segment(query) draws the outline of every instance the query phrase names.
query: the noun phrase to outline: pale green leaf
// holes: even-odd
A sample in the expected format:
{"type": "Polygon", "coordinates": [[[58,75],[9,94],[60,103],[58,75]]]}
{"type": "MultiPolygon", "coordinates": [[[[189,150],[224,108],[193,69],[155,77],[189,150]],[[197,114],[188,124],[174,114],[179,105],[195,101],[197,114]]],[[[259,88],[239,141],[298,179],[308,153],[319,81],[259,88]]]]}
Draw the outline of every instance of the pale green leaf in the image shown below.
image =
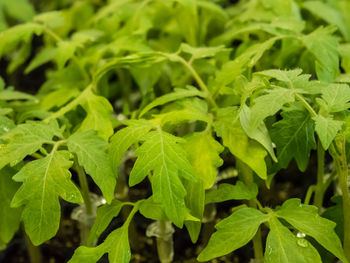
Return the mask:
{"type": "Polygon", "coordinates": [[[169,220],[164,211],[163,205],[160,203],[155,202],[154,203],[153,198],[152,196],[140,203],[139,211],[143,216],[150,219],[157,220],[167,221],[169,220]]]}
{"type": "Polygon", "coordinates": [[[70,136],[67,141],[68,148],[70,152],[76,153],[80,165],[82,165],[87,173],[91,176],[94,181],[99,187],[108,203],[112,201],[114,195],[114,191],[116,183],[116,176],[112,169],[111,164],[108,157],[107,151],[108,147],[108,143],[103,139],[97,135],[96,131],[90,130],[88,131],[78,132],[70,136]]]}
{"type": "Polygon", "coordinates": [[[45,95],[40,102],[40,107],[44,110],[49,110],[55,107],[61,107],[69,101],[79,96],[80,92],[78,89],[69,87],[70,88],[63,87],[49,93],[45,95]]]}
{"type": "Polygon", "coordinates": [[[113,108],[107,99],[101,96],[96,96],[90,89],[85,95],[83,100],[80,105],[83,107],[87,114],[86,118],[84,119],[79,128],[79,131],[84,131],[92,129],[98,131],[98,134],[103,138],[107,140],[113,133],[113,128],[111,120],[111,115],[113,111],[113,108]]]}
{"type": "Polygon", "coordinates": [[[315,15],[331,24],[336,25],[347,41],[349,41],[350,39],[349,32],[346,25],[341,13],[337,10],[333,8],[330,4],[319,1],[306,1],[306,2],[302,4],[302,6],[315,15]]]}
{"type": "Polygon", "coordinates": [[[96,263],[104,254],[108,253],[109,262],[118,263],[130,263],[131,253],[128,238],[128,225],[124,225],[124,226],[117,229],[112,232],[106,239],[103,243],[96,247],[91,247],[81,246],[75,250],[73,257],[67,262],[72,263],[82,263],[80,262],[89,263],[96,263]]]}
{"type": "Polygon", "coordinates": [[[302,204],[301,203],[300,199],[289,199],[282,205],[281,209],[276,212],[277,216],[284,219],[289,223],[295,228],[301,231],[305,234],[313,238],[325,248],[337,257],[343,262],[347,262],[342,247],[339,237],[336,234],[334,230],[336,224],[333,222],[318,215],[318,208],[314,206],[302,204]]]}
{"type": "Polygon", "coordinates": [[[304,111],[292,110],[294,111],[286,111],[281,113],[283,119],[275,123],[271,131],[271,135],[275,144],[276,144],[278,159],[278,166],[285,169],[294,157],[301,172],[306,170],[309,160],[311,150],[316,148],[316,145],[314,133],[314,124],[308,112],[304,111]]]}
{"type": "Polygon", "coordinates": [[[39,35],[43,33],[43,28],[41,25],[34,23],[24,23],[26,24],[21,24],[10,28],[4,31],[0,32],[0,40],[1,38],[0,47],[0,57],[1,57],[5,54],[15,49],[21,41],[29,41],[31,38],[33,34],[39,35]]]}
{"type": "Polygon", "coordinates": [[[211,188],[214,184],[217,173],[217,168],[221,166],[223,162],[219,155],[225,148],[219,143],[208,133],[193,133],[185,138],[186,140],[184,147],[188,154],[188,158],[192,165],[195,171],[197,176],[203,183],[204,188],[207,189],[211,188]]]}
{"type": "Polygon", "coordinates": [[[324,100],[318,100],[319,104],[325,108],[328,112],[338,112],[346,110],[350,107],[350,87],[346,84],[330,84],[328,87],[322,90],[322,99],[324,100]]]}
{"type": "Polygon", "coordinates": [[[258,127],[265,118],[269,116],[272,116],[282,109],[283,106],[288,103],[292,103],[295,100],[294,95],[294,91],[290,89],[283,88],[275,88],[271,90],[267,90],[267,94],[262,95],[254,100],[254,104],[251,108],[251,115],[250,119],[251,121],[249,126],[250,130],[254,130],[258,128],[258,127]]]}
{"type": "Polygon", "coordinates": [[[4,242],[4,243],[8,243],[13,237],[19,228],[22,210],[22,208],[11,208],[10,206],[11,200],[18,189],[20,185],[13,181],[11,177],[15,174],[16,171],[8,167],[6,167],[0,170],[0,230],[1,228],[0,235],[0,240],[4,242]]]}
{"type": "Polygon", "coordinates": [[[301,39],[306,47],[314,56],[316,60],[315,65],[317,75],[318,79],[324,81],[328,82],[332,82],[337,76],[339,72],[339,62],[338,43],[337,38],[331,35],[335,31],[334,27],[320,27],[309,34],[302,37],[301,39]]]}
{"type": "Polygon", "coordinates": [[[320,256],[315,248],[311,244],[310,242],[303,238],[296,237],[288,228],[284,226],[273,216],[269,220],[270,231],[267,237],[266,247],[264,259],[264,263],[322,263],[320,256]]]}
{"type": "Polygon", "coordinates": [[[262,145],[263,145],[270,155],[272,159],[276,162],[277,162],[277,158],[275,155],[270,136],[264,122],[261,122],[255,130],[250,127],[251,123],[251,112],[250,108],[246,105],[244,104],[240,112],[240,122],[242,126],[242,127],[249,137],[257,141],[262,145]]]}
{"type": "MultiPolygon", "coordinates": [[[[12,129],[16,127],[13,121],[5,116],[2,116],[0,113],[0,136],[1,136],[8,132],[12,129]]],[[[1,154],[1,149],[0,152],[1,154]]],[[[1,142],[1,138],[0,140],[1,142]]]]}
{"type": "Polygon", "coordinates": [[[0,92],[0,100],[30,100],[38,102],[38,99],[35,97],[29,94],[23,92],[11,90],[10,89],[6,89],[1,91],[0,92]]]}
{"type": "Polygon", "coordinates": [[[257,210],[252,208],[243,208],[233,213],[233,214],[226,218],[216,225],[217,232],[212,235],[206,248],[202,251],[198,257],[198,261],[207,261],[214,258],[225,255],[245,245],[253,238],[257,231],[260,225],[264,222],[268,220],[268,216],[257,210]]]}
{"type": "Polygon", "coordinates": [[[92,245],[93,243],[106,229],[114,217],[118,216],[119,213],[122,207],[123,207],[123,203],[117,200],[112,200],[111,204],[106,204],[97,208],[97,215],[88,237],[87,242],[88,245],[92,245]]]}
{"type": "Polygon", "coordinates": [[[227,50],[224,45],[222,45],[214,47],[193,47],[185,43],[182,43],[180,47],[180,50],[184,52],[192,55],[192,59],[198,59],[215,56],[219,52],[227,50]]]}
{"type": "Polygon", "coordinates": [[[59,200],[59,196],[68,202],[79,203],[83,201],[79,190],[70,179],[71,177],[69,170],[73,162],[69,161],[70,154],[66,151],[54,151],[45,157],[28,163],[13,177],[14,180],[23,183],[15,195],[10,205],[14,207],[24,206],[22,218],[26,232],[34,245],[38,245],[53,237],[56,233],[59,227],[61,210],[59,200]]]}
{"type": "Polygon", "coordinates": [[[4,0],[1,2],[9,15],[12,17],[21,21],[30,21],[33,17],[35,15],[35,11],[33,6],[31,2],[27,0],[4,0]]]}
{"type": "Polygon", "coordinates": [[[265,160],[267,153],[263,147],[259,143],[254,140],[249,139],[245,132],[242,128],[237,116],[238,114],[237,109],[233,108],[225,108],[220,110],[218,113],[217,119],[214,123],[215,130],[218,136],[222,138],[224,146],[228,147],[231,153],[236,157],[249,166],[257,175],[263,179],[267,179],[267,170],[265,160]]]}
{"type": "Polygon", "coordinates": [[[214,189],[207,192],[205,198],[205,203],[207,204],[214,203],[218,203],[230,200],[250,200],[256,197],[258,193],[258,188],[256,184],[253,184],[250,189],[243,183],[240,181],[236,181],[238,182],[234,185],[223,183],[219,185],[217,189],[214,189]]]}
{"type": "Polygon", "coordinates": [[[47,63],[55,58],[57,54],[57,48],[51,47],[46,47],[41,50],[38,53],[30,62],[28,66],[26,68],[24,72],[26,74],[30,73],[32,71],[42,65],[46,63],[47,63]]]}
{"type": "Polygon", "coordinates": [[[189,220],[185,221],[185,225],[189,233],[192,243],[196,243],[199,237],[202,223],[201,221],[203,217],[205,202],[205,190],[203,186],[203,182],[200,180],[196,182],[185,180],[184,184],[186,191],[185,204],[189,209],[192,215],[200,220],[200,221],[189,220]]]}
{"type": "Polygon", "coordinates": [[[201,97],[205,97],[205,94],[197,89],[191,86],[189,86],[185,89],[176,88],[173,93],[166,94],[162,96],[157,98],[154,100],[143,109],[140,113],[139,117],[141,117],[150,110],[154,108],[155,107],[163,105],[170,102],[178,100],[184,98],[197,96],[201,97]]]}
{"type": "Polygon", "coordinates": [[[39,150],[42,145],[47,142],[50,142],[53,136],[62,136],[60,130],[55,125],[36,122],[31,121],[24,124],[19,125],[2,136],[1,138],[4,142],[0,148],[0,168],[4,167],[7,164],[14,165],[19,162],[25,157],[39,150]]]}
{"type": "Polygon", "coordinates": [[[125,123],[129,126],[120,130],[116,134],[112,136],[111,141],[108,152],[110,159],[112,163],[112,167],[115,173],[117,173],[120,162],[123,156],[128,149],[134,144],[140,141],[143,136],[149,132],[152,128],[152,124],[145,120],[132,120],[125,123]]]}
{"type": "Polygon", "coordinates": [[[318,115],[312,119],[315,121],[315,129],[324,149],[327,150],[329,146],[337,134],[340,130],[343,124],[343,122],[342,121],[334,120],[331,116],[327,117],[321,116],[322,115],[318,115]]]}
{"type": "Polygon", "coordinates": [[[153,170],[153,175],[150,177],[152,185],[153,195],[153,201],[163,203],[167,217],[177,226],[182,226],[185,216],[185,206],[184,199],[186,191],[180,179],[182,177],[191,180],[196,180],[193,169],[187,158],[187,154],[179,144],[183,140],[159,129],[157,131],[153,131],[144,136],[143,140],[145,140],[141,147],[136,150],[135,154],[138,157],[130,174],[129,181],[130,186],[138,184],[153,170]]]}

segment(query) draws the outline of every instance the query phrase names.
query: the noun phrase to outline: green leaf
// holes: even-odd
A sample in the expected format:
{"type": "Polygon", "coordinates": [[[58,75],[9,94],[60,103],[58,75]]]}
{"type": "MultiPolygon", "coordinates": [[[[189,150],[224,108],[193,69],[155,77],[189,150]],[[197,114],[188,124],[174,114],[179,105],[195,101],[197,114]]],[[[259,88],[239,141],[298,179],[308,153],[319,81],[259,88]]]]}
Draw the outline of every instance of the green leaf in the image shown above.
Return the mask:
{"type": "Polygon", "coordinates": [[[22,219],[24,223],[25,229],[31,240],[34,245],[38,245],[53,237],[56,233],[59,227],[61,210],[59,200],[59,196],[68,202],[79,203],[83,201],[79,190],[70,179],[71,177],[69,170],[73,162],[69,161],[70,154],[66,151],[54,151],[43,158],[28,163],[12,178],[18,182],[24,182],[16,193],[10,205],[16,208],[24,204],[22,219]]]}
{"type": "Polygon", "coordinates": [[[305,171],[307,167],[309,160],[311,150],[316,148],[314,133],[314,124],[308,112],[304,111],[292,110],[294,111],[285,111],[281,113],[283,119],[275,123],[271,131],[271,135],[275,144],[276,144],[278,159],[278,166],[286,169],[291,159],[295,158],[298,166],[301,171],[305,171]]]}
{"type": "Polygon", "coordinates": [[[319,115],[318,115],[312,119],[315,121],[315,129],[324,149],[327,150],[329,146],[337,134],[340,130],[343,124],[343,122],[341,121],[333,120],[332,116],[326,117],[319,115]]]}
{"type": "Polygon", "coordinates": [[[234,185],[223,183],[219,185],[217,189],[214,189],[207,192],[205,198],[205,203],[207,204],[214,203],[218,203],[230,200],[250,200],[256,197],[258,193],[258,188],[256,184],[253,184],[250,189],[242,182],[240,181],[236,181],[238,182],[234,185]]]}
{"type": "Polygon", "coordinates": [[[9,15],[12,17],[21,21],[28,21],[32,19],[35,14],[35,11],[30,1],[26,0],[4,0],[1,2],[9,15]]]}
{"type": "Polygon", "coordinates": [[[152,196],[140,203],[139,211],[144,217],[155,220],[169,221],[169,220],[164,211],[163,205],[160,203],[154,202],[153,197],[154,196],[152,196]]]}
{"type": "Polygon", "coordinates": [[[302,37],[301,39],[308,50],[313,54],[316,59],[315,65],[317,76],[319,80],[329,82],[333,82],[337,76],[339,72],[339,64],[338,43],[337,39],[331,34],[337,29],[331,26],[329,27],[320,27],[308,35],[302,37]]]}
{"type": "Polygon", "coordinates": [[[198,98],[191,98],[185,100],[177,101],[172,105],[175,109],[165,113],[157,114],[153,115],[153,121],[160,124],[161,126],[170,125],[178,125],[186,122],[190,122],[201,121],[206,122],[209,126],[212,122],[212,120],[208,114],[208,107],[206,102],[198,98]],[[176,109],[179,105],[182,109],[176,109]]]}
{"type": "Polygon", "coordinates": [[[211,188],[214,184],[217,173],[217,168],[221,166],[223,162],[219,155],[225,148],[219,143],[208,133],[193,133],[185,138],[186,142],[184,145],[184,149],[188,154],[188,158],[194,169],[198,178],[202,180],[205,189],[211,188]]]}
{"type": "Polygon", "coordinates": [[[41,109],[45,110],[49,110],[55,107],[60,107],[67,103],[69,101],[79,96],[80,92],[78,89],[69,87],[70,88],[62,87],[49,93],[45,95],[45,97],[41,100],[40,105],[41,109]]]}
{"type": "Polygon", "coordinates": [[[185,180],[184,185],[187,193],[185,199],[185,204],[189,209],[192,215],[201,220],[199,221],[189,220],[185,221],[185,224],[190,236],[192,243],[196,243],[199,237],[202,223],[201,221],[203,217],[205,202],[205,190],[203,186],[203,182],[200,180],[196,182],[185,180]]]}
{"type": "Polygon", "coordinates": [[[37,102],[38,102],[38,99],[35,97],[29,94],[17,91],[7,89],[5,90],[0,91],[0,100],[33,100],[37,102]]]}
{"type": "Polygon", "coordinates": [[[322,263],[320,256],[315,248],[307,240],[303,238],[299,238],[292,234],[288,228],[283,226],[273,215],[269,220],[270,231],[267,238],[264,262],[269,263],[322,263]]]}
{"type": "Polygon", "coordinates": [[[264,122],[261,122],[255,130],[250,127],[251,123],[251,112],[250,108],[246,105],[244,104],[240,112],[240,122],[242,126],[242,127],[249,137],[257,141],[267,150],[271,157],[275,162],[277,162],[277,158],[275,155],[273,148],[272,142],[269,134],[264,122]]]}
{"type": "Polygon", "coordinates": [[[257,231],[260,225],[264,222],[268,220],[268,216],[257,210],[252,208],[242,208],[235,212],[231,215],[223,220],[215,226],[217,230],[211,237],[207,246],[200,254],[197,259],[199,261],[207,261],[214,258],[225,255],[245,245],[253,238],[257,231]]]}
{"type": "Polygon", "coordinates": [[[41,25],[34,23],[27,23],[19,25],[10,28],[4,31],[0,32],[0,37],[1,41],[0,46],[0,57],[9,52],[10,52],[15,49],[21,41],[29,41],[31,38],[33,34],[40,35],[41,35],[43,31],[43,27],[41,25]]]}
{"type": "Polygon", "coordinates": [[[67,141],[68,148],[70,152],[76,153],[80,165],[82,165],[86,171],[92,178],[99,187],[108,203],[110,203],[114,196],[114,191],[116,183],[116,176],[112,169],[108,156],[107,151],[108,147],[108,143],[103,139],[97,135],[96,131],[90,130],[88,131],[78,132],[70,136],[67,141]]]}
{"type": "MultiPolygon", "coordinates": [[[[0,113],[0,137],[11,130],[16,127],[13,121],[5,116],[2,116],[0,113]]],[[[0,152],[1,154],[1,149],[0,152]]]]}
{"type": "Polygon", "coordinates": [[[118,216],[118,215],[120,211],[123,206],[123,203],[117,200],[112,200],[111,204],[106,204],[97,208],[97,215],[88,237],[87,242],[88,245],[92,245],[95,240],[103,233],[110,223],[114,217],[118,216]]]}
{"type": "Polygon", "coordinates": [[[338,112],[346,110],[350,107],[350,87],[346,84],[330,84],[328,87],[322,90],[322,100],[317,100],[320,105],[328,112],[338,112]]]}
{"type": "Polygon", "coordinates": [[[282,205],[281,209],[276,212],[277,216],[284,219],[294,227],[299,230],[315,239],[319,243],[325,248],[337,257],[343,262],[347,262],[342,247],[341,243],[339,239],[334,230],[336,224],[328,219],[323,218],[318,215],[318,208],[314,206],[306,205],[301,203],[300,199],[289,199],[282,205]]]}
{"type": "Polygon", "coordinates": [[[108,153],[112,163],[112,167],[115,173],[117,173],[120,162],[123,156],[128,149],[134,144],[140,141],[142,137],[146,134],[151,130],[153,126],[149,121],[143,120],[132,120],[125,123],[129,126],[120,130],[116,134],[112,136],[110,145],[108,153]]]}
{"type": "Polygon", "coordinates": [[[113,134],[113,126],[111,120],[111,115],[113,112],[113,108],[107,99],[101,96],[96,96],[90,89],[85,95],[82,103],[81,104],[87,114],[86,118],[83,121],[80,126],[78,131],[84,131],[93,129],[97,131],[100,136],[106,140],[113,134]]]}
{"type": "Polygon", "coordinates": [[[214,47],[193,47],[185,43],[182,43],[180,47],[180,50],[184,52],[192,55],[192,59],[199,59],[204,58],[211,57],[215,56],[219,52],[227,50],[224,45],[222,45],[214,47]]]}
{"type": "Polygon", "coordinates": [[[130,263],[131,253],[128,238],[128,225],[125,225],[115,230],[110,234],[103,243],[96,247],[91,247],[81,246],[75,250],[73,257],[67,262],[72,263],[82,263],[80,262],[89,263],[96,263],[104,254],[108,253],[109,262],[122,263],[130,263]]]}
{"type": "Polygon", "coordinates": [[[30,121],[24,124],[19,125],[2,136],[1,139],[5,141],[5,143],[1,144],[0,151],[0,169],[4,167],[7,164],[14,165],[21,161],[25,157],[33,153],[40,149],[40,147],[45,143],[50,142],[54,135],[62,137],[61,131],[56,126],[52,124],[48,124],[37,122],[30,121]]]}
{"type": "Polygon", "coordinates": [[[55,58],[57,54],[57,48],[50,47],[46,47],[41,50],[38,53],[30,62],[28,66],[26,68],[24,72],[26,74],[28,74],[35,69],[44,64],[47,63],[55,58]]]}
{"type": "Polygon", "coordinates": [[[0,240],[4,242],[4,243],[8,243],[13,237],[19,228],[22,211],[22,208],[11,208],[10,206],[11,200],[18,189],[20,185],[12,180],[11,178],[15,173],[16,171],[8,167],[6,167],[0,170],[0,230],[1,228],[0,235],[0,240]]]}
{"type": "Polygon", "coordinates": [[[155,107],[163,105],[170,102],[178,100],[184,98],[197,96],[202,97],[206,97],[206,95],[202,92],[195,88],[191,86],[189,86],[185,89],[175,88],[174,92],[167,94],[157,98],[154,100],[149,104],[140,112],[139,117],[141,117],[150,110],[154,108],[155,107]]]}
{"type": "Polygon", "coordinates": [[[347,29],[347,27],[341,13],[335,9],[329,4],[318,1],[307,1],[302,4],[302,6],[315,15],[331,24],[336,25],[347,41],[349,41],[350,39],[349,33],[347,29]]]}
{"type": "Polygon", "coordinates": [[[239,114],[235,108],[223,108],[218,111],[217,119],[214,123],[214,127],[216,132],[218,136],[222,138],[224,146],[228,147],[231,153],[249,166],[257,175],[263,179],[267,179],[267,170],[265,160],[267,153],[263,147],[257,142],[248,138],[246,134],[242,128],[237,115],[239,114]]]}
{"type": "Polygon", "coordinates": [[[294,91],[290,89],[282,88],[278,87],[271,90],[267,90],[267,94],[260,96],[254,100],[254,104],[251,108],[251,117],[250,130],[254,130],[258,128],[258,127],[265,118],[269,116],[272,116],[282,109],[283,106],[288,103],[292,103],[295,100],[294,95],[294,91]]]}
{"type": "Polygon", "coordinates": [[[187,158],[187,154],[179,144],[183,140],[159,129],[157,131],[153,131],[144,136],[145,141],[140,148],[137,149],[135,153],[138,158],[135,163],[133,168],[130,174],[129,181],[131,187],[141,182],[152,171],[151,179],[153,194],[153,201],[163,203],[167,217],[177,226],[182,226],[185,216],[185,206],[184,199],[186,191],[180,179],[180,177],[190,180],[197,180],[192,167],[187,158]]]}

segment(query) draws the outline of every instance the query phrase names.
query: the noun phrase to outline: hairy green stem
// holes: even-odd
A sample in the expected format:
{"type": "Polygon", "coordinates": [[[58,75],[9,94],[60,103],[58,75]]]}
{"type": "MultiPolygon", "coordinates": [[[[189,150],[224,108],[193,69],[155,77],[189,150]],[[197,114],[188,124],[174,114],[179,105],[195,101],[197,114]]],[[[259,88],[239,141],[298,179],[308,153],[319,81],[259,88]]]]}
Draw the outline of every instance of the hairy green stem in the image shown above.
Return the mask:
{"type": "Polygon", "coordinates": [[[171,241],[173,239],[165,239],[164,237],[166,234],[166,222],[164,221],[159,221],[160,223],[160,232],[162,236],[156,238],[157,248],[158,256],[161,263],[168,263],[172,262],[172,257],[171,253],[173,248],[173,245],[171,241]]]}
{"type": "Polygon", "coordinates": [[[318,141],[317,148],[317,183],[315,188],[314,205],[318,207],[320,213],[322,208],[324,195],[326,189],[324,183],[324,168],[325,162],[324,164],[325,155],[325,151],[322,146],[322,145],[319,139],[318,141]]]}
{"type": "Polygon", "coordinates": [[[74,164],[75,170],[76,170],[78,175],[81,193],[84,201],[85,206],[86,214],[91,215],[92,215],[93,211],[92,210],[92,204],[90,196],[90,193],[86,176],[85,172],[83,168],[79,163],[76,154],[74,154],[74,164]]]}
{"type": "Polygon", "coordinates": [[[41,250],[40,252],[40,247],[36,246],[34,246],[28,236],[23,229],[25,239],[25,243],[28,251],[28,255],[30,260],[30,263],[41,263],[43,262],[42,257],[41,250]]]}
{"type": "MultiPolygon", "coordinates": [[[[241,160],[237,159],[237,167],[240,171],[240,174],[242,179],[248,188],[252,187],[254,183],[253,171],[244,163],[241,160]]],[[[257,261],[262,263],[264,258],[261,231],[260,226],[256,234],[253,239],[254,255],[254,256],[257,261]]],[[[257,204],[255,200],[249,200],[248,204],[250,207],[257,208],[257,204]]]]}
{"type": "Polygon", "coordinates": [[[350,197],[348,183],[348,167],[346,153],[345,139],[344,137],[339,140],[341,140],[340,145],[340,152],[341,156],[340,157],[337,161],[338,173],[338,180],[342,193],[343,206],[344,220],[344,237],[343,246],[345,254],[348,260],[350,260],[350,197]]]}
{"type": "Polygon", "coordinates": [[[312,196],[315,191],[316,185],[311,185],[308,189],[305,197],[304,204],[309,204],[312,196]]]}
{"type": "Polygon", "coordinates": [[[295,96],[303,105],[308,111],[312,117],[318,116],[317,115],[316,111],[311,107],[311,106],[301,95],[296,93],[295,96]]]}
{"type": "MultiPolygon", "coordinates": [[[[87,180],[86,175],[82,166],[80,166],[76,154],[74,154],[74,167],[78,175],[80,187],[80,189],[84,202],[85,208],[85,212],[87,217],[91,217],[94,214],[93,207],[90,196],[90,193],[87,180]]],[[[91,229],[91,225],[88,221],[86,222],[79,222],[79,226],[81,239],[81,244],[85,245],[87,244],[87,240],[91,229]]]]}
{"type": "Polygon", "coordinates": [[[197,72],[193,67],[192,65],[193,59],[190,60],[190,62],[187,61],[179,55],[178,56],[178,52],[174,54],[169,54],[160,52],[159,54],[160,54],[165,57],[172,61],[176,61],[184,65],[189,71],[197,83],[199,87],[206,95],[206,97],[208,101],[214,109],[217,109],[218,107],[212,95],[207,86],[197,72]]]}

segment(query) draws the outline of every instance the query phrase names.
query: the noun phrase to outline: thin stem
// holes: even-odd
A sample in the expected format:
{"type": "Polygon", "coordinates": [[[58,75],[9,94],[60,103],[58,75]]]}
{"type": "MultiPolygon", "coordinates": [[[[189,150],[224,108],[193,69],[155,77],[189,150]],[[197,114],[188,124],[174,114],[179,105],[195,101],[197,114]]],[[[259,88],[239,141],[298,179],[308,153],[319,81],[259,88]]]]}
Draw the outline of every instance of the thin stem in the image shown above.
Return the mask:
{"type": "Polygon", "coordinates": [[[207,86],[203,81],[199,75],[190,63],[180,56],[176,54],[162,54],[165,56],[171,59],[179,62],[183,64],[190,72],[198,84],[198,85],[203,92],[207,95],[207,98],[209,102],[215,109],[218,108],[218,107],[209,90],[207,86]]]}
{"type": "Polygon", "coordinates": [[[315,191],[316,186],[315,185],[311,185],[308,189],[305,197],[304,204],[309,204],[312,196],[315,191]]]}
{"type": "MultiPolygon", "coordinates": [[[[81,72],[82,75],[87,82],[90,82],[90,77],[88,73],[86,71],[80,64],[77,57],[74,54],[71,58],[78,67],[81,72]]],[[[61,37],[51,30],[49,27],[43,26],[44,31],[54,39],[57,43],[65,41],[61,38],[61,37]]]]}
{"type": "Polygon", "coordinates": [[[49,116],[42,121],[47,122],[51,121],[49,120],[57,119],[57,118],[62,116],[73,109],[74,108],[78,105],[80,104],[80,103],[84,98],[88,92],[92,89],[93,85],[91,83],[80,95],[70,102],[65,106],[61,108],[56,112],[49,116]]]}
{"type": "MultiPolygon", "coordinates": [[[[253,171],[244,163],[241,160],[237,159],[237,167],[240,171],[240,176],[241,174],[242,179],[248,188],[252,187],[254,183],[253,171]]],[[[264,257],[263,252],[262,240],[261,231],[260,226],[256,234],[253,239],[254,255],[255,259],[259,262],[263,262],[264,257]]],[[[253,199],[248,201],[248,203],[250,207],[256,208],[257,204],[255,200],[253,199]]]]}
{"type": "Polygon", "coordinates": [[[160,236],[156,238],[158,256],[161,263],[169,263],[173,261],[173,253],[174,255],[173,246],[173,241],[172,237],[168,237],[166,232],[167,224],[166,226],[167,221],[160,220],[162,221],[159,221],[160,232],[160,236]]]}
{"type": "Polygon", "coordinates": [[[76,154],[74,154],[74,164],[75,170],[76,170],[78,175],[81,193],[84,201],[86,212],[86,214],[91,215],[92,215],[92,204],[90,196],[90,193],[86,176],[85,172],[82,166],[80,166],[76,154]]]}
{"type": "Polygon", "coordinates": [[[139,200],[139,201],[135,203],[131,203],[133,204],[133,208],[130,213],[128,217],[124,223],[123,226],[125,225],[129,226],[130,223],[133,217],[138,210],[139,208],[140,203],[145,200],[139,200]]]}
{"type": "Polygon", "coordinates": [[[318,207],[319,208],[319,212],[321,212],[325,190],[324,179],[324,167],[325,151],[322,146],[320,140],[318,140],[317,149],[317,183],[315,188],[314,205],[318,207]]]}
{"type": "Polygon", "coordinates": [[[313,108],[311,106],[301,95],[296,93],[295,96],[303,105],[309,112],[312,117],[316,117],[317,115],[317,114],[313,108]]]}
{"type": "Polygon", "coordinates": [[[25,239],[25,243],[28,251],[28,255],[31,263],[41,263],[42,261],[42,255],[39,247],[38,246],[34,246],[28,236],[23,229],[25,239]]]}
{"type": "Polygon", "coordinates": [[[339,185],[341,189],[342,193],[343,204],[344,222],[344,239],[343,246],[345,254],[348,260],[350,260],[350,197],[348,185],[348,168],[345,145],[345,138],[343,137],[340,142],[340,152],[341,154],[340,159],[337,160],[338,164],[339,173],[338,176],[339,185]]]}

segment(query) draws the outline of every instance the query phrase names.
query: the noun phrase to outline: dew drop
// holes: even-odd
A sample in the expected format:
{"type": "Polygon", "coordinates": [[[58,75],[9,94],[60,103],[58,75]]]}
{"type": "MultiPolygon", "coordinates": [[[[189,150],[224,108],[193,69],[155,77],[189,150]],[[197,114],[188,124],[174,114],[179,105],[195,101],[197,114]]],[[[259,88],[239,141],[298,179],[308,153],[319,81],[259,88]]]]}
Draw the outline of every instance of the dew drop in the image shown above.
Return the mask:
{"type": "Polygon", "coordinates": [[[305,233],[301,232],[298,232],[296,236],[299,238],[304,238],[306,236],[305,233]]]}
{"type": "Polygon", "coordinates": [[[302,247],[308,247],[308,241],[305,239],[298,239],[297,242],[298,245],[302,247]]]}

